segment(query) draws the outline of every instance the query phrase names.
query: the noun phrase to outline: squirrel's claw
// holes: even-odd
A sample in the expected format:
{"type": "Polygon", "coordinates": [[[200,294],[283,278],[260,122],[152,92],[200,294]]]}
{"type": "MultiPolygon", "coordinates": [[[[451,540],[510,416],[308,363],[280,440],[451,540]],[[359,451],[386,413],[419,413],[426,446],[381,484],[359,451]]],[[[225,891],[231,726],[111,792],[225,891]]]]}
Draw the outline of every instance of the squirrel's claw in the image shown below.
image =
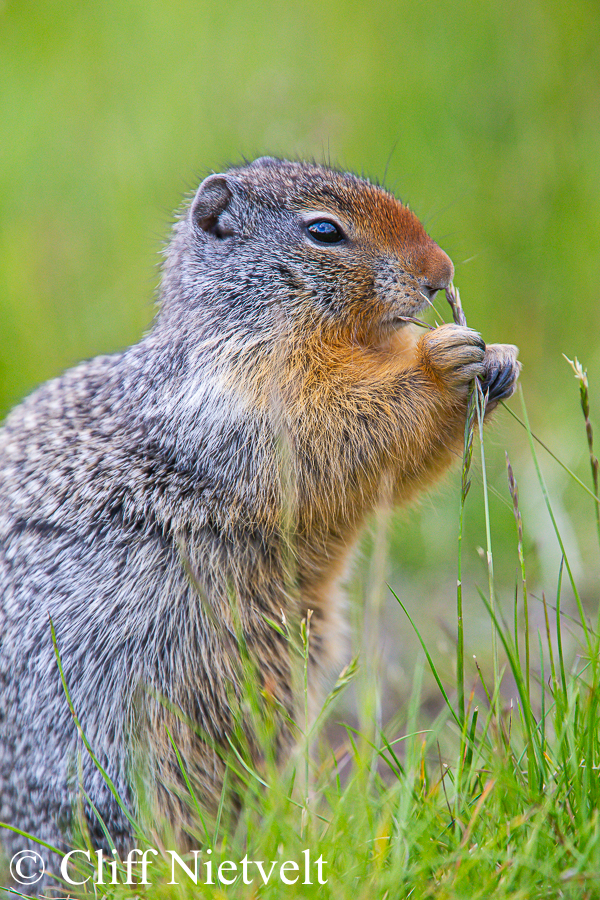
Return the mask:
{"type": "Polygon", "coordinates": [[[500,401],[509,398],[515,392],[517,381],[521,366],[517,359],[518,348],[513,345],[488,345],[484,361],[485,375],[480,379],[483,392],[488,394],[488,407],[491,402],[495,405],[500,401]]]}

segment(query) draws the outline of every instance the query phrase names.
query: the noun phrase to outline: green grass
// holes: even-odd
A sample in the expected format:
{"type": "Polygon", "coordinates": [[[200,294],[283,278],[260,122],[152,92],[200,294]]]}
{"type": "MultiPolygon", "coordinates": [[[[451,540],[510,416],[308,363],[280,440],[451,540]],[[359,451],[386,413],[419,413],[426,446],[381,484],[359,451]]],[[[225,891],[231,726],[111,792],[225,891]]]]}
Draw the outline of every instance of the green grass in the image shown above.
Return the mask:
{"type": "MultiPolygon", "coordinates": [[[[81,896],[124,898],[142,895],[160,898],[215,897],[429,898],[597,898],[600,894],[600,663],[598,627],[583,610],[529,427],[526,423],[538,488],[563,556],[556,580],[535,599],[529,586],[518,476],[507,457],[505,496],[514,516],[514,593],[511,603],[495,593],[493,535],[487,502],[483,526],[488,589],[478,593],[490,634],[474,679],[468,665],[458,592],[454,680],[447,680],[439,667],[439,653],[420,633],[422,610],[403,607],[422,649],[413,671],[410,699],[383,726],[378,724],[379,688],[371,659],[355,660],[341,675],[315,722],[310,725],[307,705],[301,700],[296,726],[297,748],[285,766],[277,768],[272,753],[274,722],[272,704],[256,689],[257,680],[248,661],[247,686],[239,715],[251,721],[264,758],[259,770],[252,765],[243,728],[235,729],[228,754],[228,774],[217,814],[207,814],[191,789],[184,759],[180,763],[197,825],[196,838],[201,866],[198,886],[176,865],[178,885],[171,885],[171,858],[166,851],[177,849],[167,829],[159,840],[139,823],[139,848],[158,848],[148,867],[148,887],[99,885],[81,896]],[[332,740],[331,724],[339,718],[337,699],[351,685],[361,705],[358,727],[348,725],[332,740]],[[423,708],[423,689],[428,673],[436,682],[440,700],[433,715],[423,708]],[[238,864],[237,882],[218,885],[218,865],[227,859],[238,864]],[[242,882],[241,860],[262,861],[265,877],[276,863],[266,885],[256,864],[248,862],[249,885],[242,882]],[[534,602],[543,612],[541,627],[534,628],[529,616],[534,602]],[[297,884],[283,884],[278,874],[285,860],[298,863],[282,871],[297,884]],[[304,853],[310,850],[310,884],[305,884],[304,853]],[[241,813],[232,811],[232,792],[243,797],[241,813]],[[570,589],[572,615],[563,610],[570,589]],[[322,885],[315,861],[322,857],[322,885]],[[205,865],[212,859],[212,880],[205,865]]],[[[476,487],[487,495],[490,485],[469,470],[485,447],[478,437],[478,401],[473,404],[466,440],[456,537],[476,487]]],[[[310,622],[302,622],[299,634],[289,633],[291,652],[296,660],[301,698],[309,676],[310,622]]],[[[379,555],[385,542],[376,533],[367,577],[369,593],[376,595],[383,587],[379,555]]],[[[596,470],[585,373],[578,370],[592,476],[596,470]]],[[[595,504],[586,485],[577,486],[588,499],[590,524],[595,519],[595,504]]],[[[72,870],[75,880],[89,876],[90,870],[80,866],[72,870]]],[[[118,881],[127,880],[126,866],[119,864],[118,881]]],[[[224,878],[237,876],[225,865],[224,878]]],[[[193,872],[193,857],[182,857],[193,872]]],[[[366,605],[370,616],[378,602],[366,605]]],[[[280,630],[291,626],[273,623],[280,630]]]]}

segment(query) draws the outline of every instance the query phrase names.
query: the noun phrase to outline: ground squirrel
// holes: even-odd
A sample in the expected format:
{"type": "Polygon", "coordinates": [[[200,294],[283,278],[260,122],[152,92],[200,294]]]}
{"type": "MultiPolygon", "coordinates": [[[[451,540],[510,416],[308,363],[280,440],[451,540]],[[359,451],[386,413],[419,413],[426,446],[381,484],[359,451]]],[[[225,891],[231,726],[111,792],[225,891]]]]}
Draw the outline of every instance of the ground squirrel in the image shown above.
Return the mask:
{"type": "MultiPolygon", "coordinates": [[[[339,665],[344,625],[340,584],[364,520],[382,500],[403,503],[444,471],[462,447],[469,385],[476,376],[489,392],[488,410],[513,392],[519,368],[512,345],[486,345],[475,331],[451,323],[428,331],[408,324],[453,277],[453,265],[410,210],[383,188],[329,167],[265,158],[206,178],[176,225],[165,259],[160,308],[151,332],[129,350],[85,362],[39,388],[9,415],[0,434],[0,819],[56,845],[69,834],[78,777],[119,846],[130,840],[130,827],[86,751],[75,766],[77,735],[58,672],[48,619],[50,613],[73,705],[90,744],[128,805],[137,810],[130,763],[139,743],[163,816],[180,823],[182,808],[168,781],[178,781],[178,767],[163,726],[168,720],[199,792],[208,803],[219,791],[223,764],[208,743],[226,744],[238,674],[231,604],[234,595],[244,640],[264,685],[287,710],[292,708],[288,645],[268,620],[297,619],[312,609],[312,687],[339,665]],[[198,724],[207,742],[182,725],[172,709],[198,724]]],[[[23,845],[22,838],[8,831],[0,835],[9,856],[23,845]]],[[[96,818],[89,814],[92,838],[103,839],[96,818]]]]}

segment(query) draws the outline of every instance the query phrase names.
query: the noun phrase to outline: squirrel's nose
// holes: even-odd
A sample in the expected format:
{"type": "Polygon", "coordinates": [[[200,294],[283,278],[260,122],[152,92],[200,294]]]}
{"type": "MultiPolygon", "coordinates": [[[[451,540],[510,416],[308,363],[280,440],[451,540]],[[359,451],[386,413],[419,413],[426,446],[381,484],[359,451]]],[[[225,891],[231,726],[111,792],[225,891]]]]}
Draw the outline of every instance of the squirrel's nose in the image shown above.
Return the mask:
{"type": "Polygon", "coordinates": [[[445,289],[451,283],[454,275],[454,269],[453,264],[447,254],[436,245],[431,248],[429,248],[425,262],[424,270],[422,274],[425,280],[425,287],[434,294],[437,290],[445,289]]]}

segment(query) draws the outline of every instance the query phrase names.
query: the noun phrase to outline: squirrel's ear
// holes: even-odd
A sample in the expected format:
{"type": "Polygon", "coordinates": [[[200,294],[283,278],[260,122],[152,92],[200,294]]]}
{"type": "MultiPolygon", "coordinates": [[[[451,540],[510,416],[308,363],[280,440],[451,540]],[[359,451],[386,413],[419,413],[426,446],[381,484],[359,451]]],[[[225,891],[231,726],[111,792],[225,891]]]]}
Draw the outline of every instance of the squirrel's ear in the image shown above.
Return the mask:
{"type": "Polygon", "coordinates": [[[227,208],[232,198],[232,194],[225,175],[219,174],[214,174],[207,177],[200,186],[191,207],[191,218],[195,226],[203,231],[219,237],[223,237],[232,232],[230,230],[219,226],[219,218],[227,208]]]}

